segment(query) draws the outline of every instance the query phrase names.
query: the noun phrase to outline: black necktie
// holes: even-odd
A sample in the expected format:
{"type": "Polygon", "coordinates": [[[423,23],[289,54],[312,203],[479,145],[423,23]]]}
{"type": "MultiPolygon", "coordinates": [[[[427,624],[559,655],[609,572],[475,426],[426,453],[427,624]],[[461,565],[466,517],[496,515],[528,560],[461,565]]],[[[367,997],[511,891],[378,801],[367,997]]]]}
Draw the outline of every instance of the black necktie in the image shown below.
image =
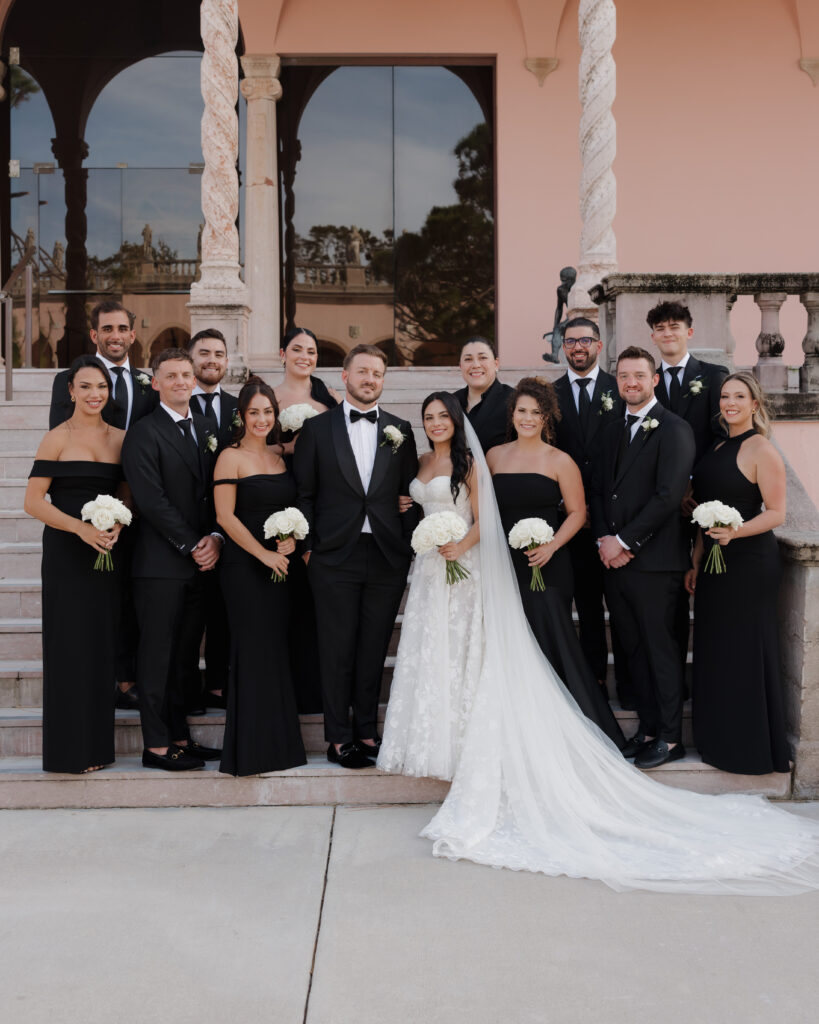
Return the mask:
{"type": "Polygon", "coordinates": [[[112,401],[115,407],[122,412],[121,423],[122,429],[126,426],[128,406],[128,401],[127,386],[124,380],[124,367],[118,366],[115,366],[110,369],[114,377],[114,391],[112,397],[112,401]]]}
{"type": "Polygon", "coordinates": [[[677,413],[679,409],[681,394],[681,381],[680,374],[684,367],[678,366],[670,366],[666,369],[671,375],[671,382],[669,391],[670,407],[672,412],[677,413]]]}
{"type": "Polygon", "coordinates": [[[374,409],[367,412],[363,412],[356,409],[350,409],[350,422],[354,423],[361,419],[365,419],[372,423],[377,423],[378,415],[377,410],[374,409]]]}
{"type": "Polygon", "coordinates": [[[189,419],[186,419],[178,421],[178,425],[187,442],[191,445],[197,459],[198,461],[199,451],[197,443],[193,436],[192,425],[192,421],[189,419]]]}
{"type": "Polygon", "coordinates": [[[617,453],[616,468],[619,468],[619,465],[625,453],[631,442],[631,434],[633,426],[640,417],[634,414],[627,414],[622,437],[620,445],[617,453]]]}
{"type": "Polygon", "coordinates": [[[587,386],[593,382],[589,379],[578,379],[576,382],[580,389],[579,396],[578,410],[582,434],[585,439],[588,431],[591,408],[591,402],[587,386]]]}
{"type": "Polygon", "coordinates": [[[214,428],[218,429],[218,420],[213,405],[217,392],[205,393],[198,395],[203,402],[203,415],[213,424],[214,428]]]}

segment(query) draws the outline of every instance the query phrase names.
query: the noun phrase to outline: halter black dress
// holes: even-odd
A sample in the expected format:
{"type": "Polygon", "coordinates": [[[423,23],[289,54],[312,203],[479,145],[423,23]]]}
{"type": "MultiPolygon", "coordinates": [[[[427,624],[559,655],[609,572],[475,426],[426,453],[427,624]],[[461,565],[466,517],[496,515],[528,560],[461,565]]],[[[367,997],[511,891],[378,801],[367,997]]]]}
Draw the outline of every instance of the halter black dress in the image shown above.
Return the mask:
{"type": "MultiPolygon", "coordinates": [[[[114,760],[114,693],[117,634],[120,625],[121,573],[116,544],[112,550],[113,571],[94,570],[97,552],[73,533],[44,526],[42,546],[43,726],[42,753],[44,771],[80,773],[90,767],[111,764],[114,760]]],[[[102,494],[115,494],[122,477],[121,465],[83,460],[65,461],[36,460],[29,476],[52,478],[48,491],[55,508],[80,520],[82,505],[102,494]]]]}
{"type": "MultiPolygon", "coordinates": [[[[287,769],[306,763],[292,679],[289,634],[291,618],[289,574],[285,582],[271,580],[271,570],[227,537],[220,561],[220,580],[230,625],[230,673],[221,772],[242,776],[287,769]]],[[[236,484],[235,515],[265,547],[274,551],[277,541],[263,539],[263,524],[270,514],[296,503],[296,486],[291,473],[259,474],[237,479],[214,480],[214,484],[236,484]]]]}
{"type": "MultiPolygon", "coordinates": [[[[586,717],[599,726],[621,750],[625,745],[625,738],[583,652],[572,621],[571,610],[574,585],[569,549],[565,546],[559,549],[541,570],[546,590],[541,592],[530,590],[531,572],[526,551],[510,549],[524,611],[531,628],[544,654],[586,717]]],[[[561,522],[560,503],[562,499],[559,486],[556,481],[540,473],[498,473],[492,478],[504,530],[507,534],[518,521],[525,518],[542,518],[557,532],[561,522]]]]}
{"type": "MultiPolygon", "coordinates": [[[[746,774],[763,774],[789,771],[790,752],[786,732],[780,674],[777,605],[781,568],[777,542],[771,530],[751,537],[734,539],[722,549],[727,571],[721,574],[699,572],[695,591],[694,614],[692,714],[695,741],[703,761],[725,771],[746,774]]],[[[761,513],[762,499],[758,485],[750,482],[736,465],[740,444],[756,432],[752,430],[716,444],[695,467],[692,481],[697,502],[719,500],[737,509],[746,521],[761,513]]],[[[712,542],[705,536],[706,556],[712,542]]]]}

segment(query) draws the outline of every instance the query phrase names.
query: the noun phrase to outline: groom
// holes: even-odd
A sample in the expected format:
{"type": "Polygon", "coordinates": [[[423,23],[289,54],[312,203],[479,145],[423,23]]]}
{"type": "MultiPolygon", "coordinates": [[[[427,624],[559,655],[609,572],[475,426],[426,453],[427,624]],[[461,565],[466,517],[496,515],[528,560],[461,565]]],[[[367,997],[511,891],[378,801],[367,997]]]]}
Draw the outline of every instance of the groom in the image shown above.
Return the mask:
{"type": "Polygon", "coordinates": [[[639,729],[622,753],[635,759],[635,766],[649,769],[685,756],[682,738],[683,673],[674,632],[677,596],[684,572],[689,568],[688,537],[678,510],[688,483],[695,452],[694,433],[685,421],[661,406],[653,393],[658,381],[653,356],[643,348],[628,347],[618,355],[616,376],[619,393],[625,404],[626,418],[606,427],[595,465],[591,506],[592,525],[605,571],[604,587],[612,621],[627,657],[640,720],[639,729]]]}
{"type": "Polygon", "coordinates": [[[320,664],[328,760],[351,770],[372,766],[381,742],[377,730],[377,711],[382,672],[392,629],[404,590],[411,557],[410,538],[418,517],[413,510],[399,513],[399,495],[406,495],[419,464],[411,424],[379,409],[377,402],[383,389],[387,361],[383,352],[373,345],[357,345],[345,357],[342,376],[346,391],[342,405],[305,422],[295,447],[294,466],[299,492],[299,506],[310,524],[308,566],[321,641],[320,664]]]}

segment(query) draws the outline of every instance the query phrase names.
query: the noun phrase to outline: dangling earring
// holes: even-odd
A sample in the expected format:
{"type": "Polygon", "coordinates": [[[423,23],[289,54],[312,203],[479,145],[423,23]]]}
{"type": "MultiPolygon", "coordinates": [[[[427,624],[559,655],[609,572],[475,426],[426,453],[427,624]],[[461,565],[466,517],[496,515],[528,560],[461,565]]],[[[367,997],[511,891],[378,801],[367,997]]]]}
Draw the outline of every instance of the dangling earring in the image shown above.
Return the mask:
{"type": "Polygon", "coordinates": [[[76,402],[75,396],[74,395],[70,395],[72,404],[76,402]]]}

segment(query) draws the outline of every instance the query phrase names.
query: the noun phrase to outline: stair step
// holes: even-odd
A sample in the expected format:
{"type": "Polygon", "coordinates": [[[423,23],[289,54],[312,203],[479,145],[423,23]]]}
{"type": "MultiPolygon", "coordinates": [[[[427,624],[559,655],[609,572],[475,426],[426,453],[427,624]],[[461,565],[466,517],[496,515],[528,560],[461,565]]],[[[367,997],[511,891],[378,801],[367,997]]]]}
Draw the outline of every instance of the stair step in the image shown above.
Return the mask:
{"type": "Polygon", "coordinates": [[[30,516],[21,508],[0,508],[0,543],[11,542],[38,542],[42,539],[43,524],[30,516]]]}
{"type": "Polygon", "coordinates": [[[0,509],[14,510],[22,509],[27,483],[27,478],[7,478],[0,480],[0,509]]]}
{"type": "MultiPolygon", "coordinates": [[[[329,763],[323,755],[310,755],[306,766],[259,776],[235,778],[219,773],[217,762],[203,770],[174,774],[143,768],[139,757],[120,757],[112,767],[89,775],[66,775],[43,772],[38,756],[0,758],[0,806],[7,808],[42,808],[317,805],[351,804],[355,805],[433,803],[443,800],[449,784],[438,780],[411,778],[384,773],[373,768],[350,772],[329,763]]],[[[751,793],[784,800],[790,796],[790,775],[737,776],[718,771],[690,755],[684,759],[651,771],[655,781],[704,793],[751,793]]]]}
{"type": "Polygon", "coordinates": [[[0,578],[0,617],[13,620],[39,618],[42,610],[41,591],[41,583],[39,579],[26,579],[0,578]]]}

